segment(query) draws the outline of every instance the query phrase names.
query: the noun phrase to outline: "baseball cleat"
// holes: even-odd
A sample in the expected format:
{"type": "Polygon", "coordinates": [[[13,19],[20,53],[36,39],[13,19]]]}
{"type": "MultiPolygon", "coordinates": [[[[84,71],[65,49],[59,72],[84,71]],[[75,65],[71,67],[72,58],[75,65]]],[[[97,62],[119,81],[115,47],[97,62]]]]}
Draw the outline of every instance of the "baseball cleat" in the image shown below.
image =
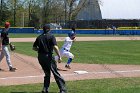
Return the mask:
{"type": "Polygon", "coordinates": [[[17,71],[17,68],[10,67],[12,68],[8,69],[10,70],[8,71],[15,72],[16,69],[17,71]]]}
{"type": "Polygon", "coordinates": [[[68,65],[65,65],[65,68],[70,69],[72,68],[68,65]]]}
{"type": "Polygon", "coordinates": [[[68,71],[65,69],[57,68],[58,71],[68,71]]]}
{"type": "Polygon", "coordinates": [[[2,71],[4,70],[0,68],[0,71],[2,71]]]}

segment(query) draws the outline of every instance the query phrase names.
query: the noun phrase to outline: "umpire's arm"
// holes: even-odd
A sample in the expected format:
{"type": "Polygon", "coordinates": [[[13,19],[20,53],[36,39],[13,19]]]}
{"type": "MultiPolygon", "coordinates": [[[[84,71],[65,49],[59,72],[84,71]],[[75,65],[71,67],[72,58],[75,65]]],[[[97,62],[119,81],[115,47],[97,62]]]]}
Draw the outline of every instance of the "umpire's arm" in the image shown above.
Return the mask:
{"type": "Polygon", "coordinates": [[[37,44],[38,46],[37,38],[33,45],[32,49],[35,51],[38,51],[38,47],[37,44]]]}
{"type": "Polygon", "coordinates": [[[59,49],[57,45],[54,45],[54,50],[56,53],[59,59],[58,60],[59,63],[63,62],[62,61],[60,54],[59,49]]]}

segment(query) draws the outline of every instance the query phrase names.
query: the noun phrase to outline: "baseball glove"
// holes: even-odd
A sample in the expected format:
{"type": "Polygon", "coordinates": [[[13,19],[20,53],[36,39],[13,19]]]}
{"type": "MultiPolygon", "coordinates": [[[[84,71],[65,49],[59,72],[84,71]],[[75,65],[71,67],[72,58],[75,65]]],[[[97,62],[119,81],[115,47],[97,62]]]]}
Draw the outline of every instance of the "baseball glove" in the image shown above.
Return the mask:
{"type": "Polygon", "coordinates": [[[14,45],[10,43],[9,46],[10,44],[10,50],[13,51],[15,50],[15,45],[14,45]]]}

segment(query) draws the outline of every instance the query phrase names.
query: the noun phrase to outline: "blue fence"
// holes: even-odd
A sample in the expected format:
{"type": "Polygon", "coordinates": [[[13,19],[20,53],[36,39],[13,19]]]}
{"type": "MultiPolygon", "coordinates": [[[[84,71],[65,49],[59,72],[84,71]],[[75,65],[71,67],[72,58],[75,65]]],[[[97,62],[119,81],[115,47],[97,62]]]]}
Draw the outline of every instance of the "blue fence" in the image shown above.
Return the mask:
{"type": "MultiPolygon", "coordinates": [[[[107,34],[105,35],[113,34],[126,35],[140,35],[140,30],[102,30],[104,29],[96,30],[91,30],[87,29],[83,30],[78,29],[77,31],[76,29],[76,33],[79,34],[107,34]]],[[[52,30],[51,33],[58,34],[66,34],[72,30],[52,30]]],[[[34,30],[34,33],[41,33],[44,31],[40,30],[34,30]]]]}
{"type": "MultiPolygon", "coordinates": [[[[107,34],[105,35],[109,34],[113,34],[126,35],[140,35],[140,28],[139,30],[133,29],[135,30],[112,30],[98,29],[76,29],[76,33],[79,34],[107,34]]],[[[37,30],[33,28],[13,28],[11,27],[9,31],[9,33],[38,33],[36,34],[40,33],[44,33],[43,32],[42,30],[37,30]]],[[[66,34],[72,30],[68,29],[64,29],[62,30],[52,30],[51,33],[56,34],[66,34]]],[[[1,28],[0,30],[1,32],[1,28]]]]}
{"type": "MultiPolygon", "coordinates": [[[[18,27],[20,28],[15,27],[17,28],[12,28],[12,26],[9,30],[9,33],[34,33],[34,28],[33,27],[29,28],[24,28],[18,27]]],[[[0,31],[1,32],[3,28],[1,28],[0,31]]]]}
{"type": "Polygon", "coordinates": [[[9,33],[34,33],[34,28],[10,28],[9,33]]]}

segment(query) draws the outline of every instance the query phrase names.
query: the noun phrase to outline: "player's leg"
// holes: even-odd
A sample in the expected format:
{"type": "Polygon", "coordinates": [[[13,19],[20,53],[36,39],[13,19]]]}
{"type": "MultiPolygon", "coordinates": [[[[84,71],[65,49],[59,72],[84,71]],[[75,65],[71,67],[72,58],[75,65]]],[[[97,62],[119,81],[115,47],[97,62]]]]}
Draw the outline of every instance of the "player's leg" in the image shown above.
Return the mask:
{"type": "Polygon", "coordinates": [[[0,56],[0,63],[4,57],[4,50],[2,49],[0,56]]]}
{"type": "Polygon", "coordinates": [[[16,69],[15,67],[14,69],[11,63],[10,54],[7,46],[5,46],[7,45],[3,46],[4,55],[6,56],[6,60],[9,68],[9,71],[15,71],[16,69]]]}
{"type": "Polygon", "coordinates": [[[71,63],[74,58],[74,55],[73,54],[69,52],[65,52],[64,55],[65,56],[69,59],[68,60],[65,66],[66,68],[71,69],[70,66],[71,63]]]}
{"type": "MultiPolygon", "coordinates": [[[[0,54],[0,64],[1,62],[4,57],[4,53],[3,48],[0,54]]],[[[0,70],[1,71],[2,71],[1,67],[0,70]]]]}

